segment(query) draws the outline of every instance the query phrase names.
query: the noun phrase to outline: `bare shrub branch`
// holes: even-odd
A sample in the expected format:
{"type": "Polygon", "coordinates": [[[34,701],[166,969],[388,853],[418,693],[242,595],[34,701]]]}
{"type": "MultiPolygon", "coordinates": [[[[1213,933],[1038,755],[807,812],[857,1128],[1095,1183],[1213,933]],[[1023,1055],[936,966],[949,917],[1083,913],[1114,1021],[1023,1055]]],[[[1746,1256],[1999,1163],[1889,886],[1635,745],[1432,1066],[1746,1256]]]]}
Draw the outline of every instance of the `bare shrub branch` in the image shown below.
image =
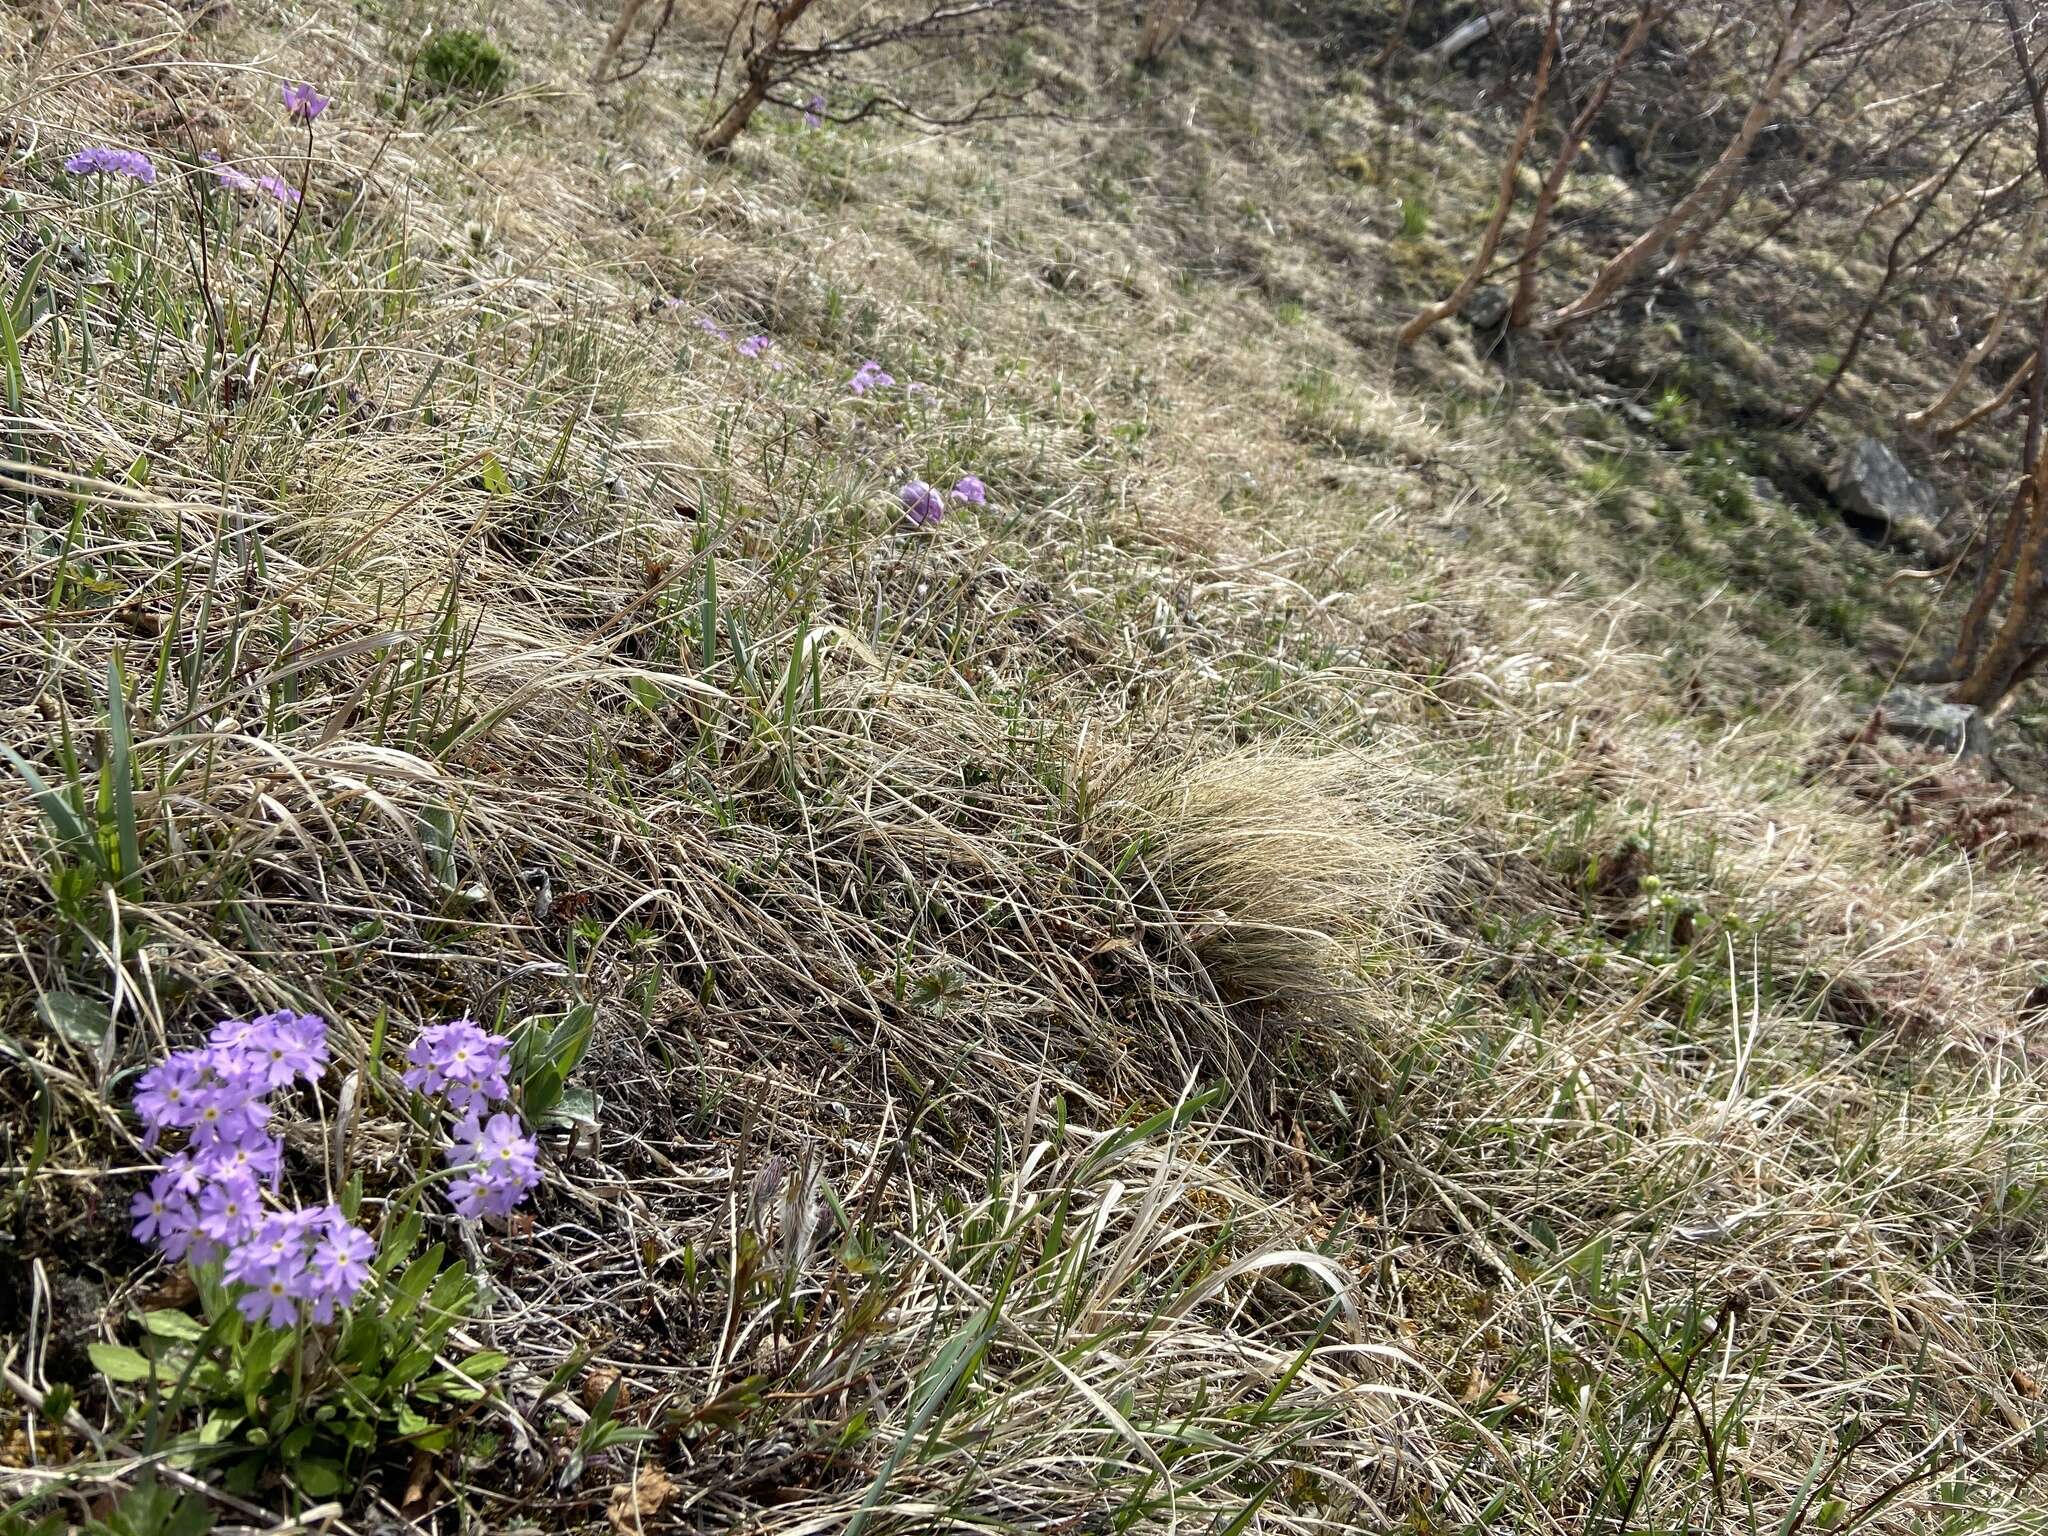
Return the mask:
{"type": "Polygon", "coordinates": [[[1797,0],[1786,22],[1767,73],[1741,123],[1711,168],[1672,208],[1606,264],[1579,298],[1551,313],[1542,329],[1554,334],[1575,325],[1608,304],[1637,270],[1709,207],[1716,209],[1692,237],[1693,244],[1725,211],[1727,203],[1716,201],[1737,173],[1789,82],[1814,57],[1813,39],[1839,15],[1843,0],[1797,0]]]}
{"type": "Polygon", "coordinates": [[[1503,161],[1496,205],[1479,246],[1460,284],[1447,299],[1418,313],[1397,335],[1397,345],[1406,349],[1439,322],[1459,314],[1483,280],[1501,238],[1514,198],[1517,175],[1547,99],[1552,64],[1557,50],[1561,0],[1550,0],[1541,49],[1528,100],[1517,135],[1503,161]]]}

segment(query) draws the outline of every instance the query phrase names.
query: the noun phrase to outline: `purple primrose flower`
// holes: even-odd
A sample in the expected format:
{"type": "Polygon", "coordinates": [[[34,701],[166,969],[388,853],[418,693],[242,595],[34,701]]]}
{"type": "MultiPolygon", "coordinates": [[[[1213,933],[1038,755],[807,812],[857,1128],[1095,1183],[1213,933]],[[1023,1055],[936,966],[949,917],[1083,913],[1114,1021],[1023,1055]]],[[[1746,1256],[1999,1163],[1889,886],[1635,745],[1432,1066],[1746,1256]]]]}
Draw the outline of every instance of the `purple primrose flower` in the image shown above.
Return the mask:
{"type": "Polygon", "coordinates": [[[95,146],[79,151],[64,161],[64,168],[73,175],[99,174],[124,176],[144,184],[154,184],[158,175],[152,160],[140,152],[107,146],[95,146]]]}
{"type": "Polygon", "coordinates": [[[320,95],[310,83],[294,83],[281,86],[281,97],[283,104],[290,115],[309,123],[320,115],[332,103],[332,98],[320,95]]]}
{"type": "Polygon", "coordinates": [[[909,522],[915,525],[927,526],[937,524],[944,517],[944,503],[936,490],[923,480],[915,479],[905,484],[897,493],[909,522]]]}

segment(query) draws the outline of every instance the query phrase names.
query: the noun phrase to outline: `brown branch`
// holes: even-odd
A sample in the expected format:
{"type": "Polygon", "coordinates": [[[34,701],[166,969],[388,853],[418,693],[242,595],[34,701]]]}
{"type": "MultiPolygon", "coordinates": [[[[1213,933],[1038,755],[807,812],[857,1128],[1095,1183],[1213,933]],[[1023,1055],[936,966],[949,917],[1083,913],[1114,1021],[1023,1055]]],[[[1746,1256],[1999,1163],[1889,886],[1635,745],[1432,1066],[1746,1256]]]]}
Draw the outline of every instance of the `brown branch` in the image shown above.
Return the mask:
{"type": "Polygon", "coordinates": [[[1974,424],[2000,409],[2010,402],[2022,384],[2032,377],[2039,360],[2038,354],[2030,352],[2007,379],[1998,392],[1991,400],[1944,427],[1937,429],[1936,435],[1937,441],[1949,441],[1974,424]]]}
{"type": "Polygon", "coordinates": [[[592,87],[600,87],[607,82],[613,61],[647,0],[621,0],[619,13],[608,35],[590,75],[592,87]]]}
{"type": "Polygon", "coordinates": [[[745,83],[701,137],[699,147],[707,156],[725,155],[767,96],[777,78],[778,52],[784,36],[810,7],[814,0],[784,0],[780,3],[760,6],[766,17],[766,25],[758,35],[751,30],[743,62],[745,83]]]}
{"type": "Polygon", "coordinates": [[[1150,0],[1144,16],[1138,53],[1140,62],[1151,63],[1159,59],[1178,38],[1200,7],[1201,0],[1150,0]]]}
{"type": "MultiPolygon", "coordinates": [[[[882,21],[861,21],[821,40],[797,45],[789,32],[812,7],[814,0],[741,0],[714,81],[712,100],[721,100],[726,62],[742,19],[748,21],[748,36],[739,61],[741,81],[734,95],[719,108],[697,142],[705,154],[722,157],[764,103],[781,103],[773,92],[807,79],[832,78],[853,57],[880,49],[945,41],[961,44],[1003,35],[1030,20],[1070,13],[1070,0],[928,0],[922,11],[882,21]]],[[[946,128],[993,117],[984,110],[991,100],[1014,100],[1016,95],[992,89],[958,115],[925,114],[887,91],[872,91],[860,109],[852,114],[822,114],[837,122],[852,122],[881,112],[946,128]]]]}
{"type": "Polygon", "coordinates": [[[2017,260],[2010,265],[1992,317],[1981,339],[1957,367],[1949,383],[1939,396],[1923,409],[1902,415],[1901,425],[1912,430],[1930,426],[1947,408],[1997,343],[2009,315],[2012,300],[2024,272],[2031,268],[2042,225],[2044,205],[2037,201],[2028,219],[2017,260]]]}
{"type": "Polygon", "coordinates": [[[1644,262],[1713,202],[1728,182],[1736,175],[1787,83],[1810,58],[1804,46],[1813,32],[1834,18],[1843,0],[1819,0],[1811,5],[1799,0],[1773,57],[1772,64],[1738,130],[1715,163],[1684,198],[1607,263],[1580,298],[1550,314],[1541,328],[1552,335],[1572,326],[1605,306],[1644,262]]]}
{"type": "Polygon", "coordinates": [[[1876,316],[1899,273],[1901,253],[1905,245],[2001,120],[1992,116],[1952,160],[1948,167],[1928,185],[1911,215],[1888,243],[1881,273],[1861,311],[1835,368],[1788,424],[1794,429],[1803,427],[1842,383],[1860,354],[1876,316]]]}
{"type": "Polygon", "coordinates": [[[1526,326],[1534,306],[1539,254],[1548,238],[1551,216],[1581,142],[1609,98],[1617,80],[1646,37],[1659,11],[1657,0],[1644,0],[1633,28],[1597,80],[1584,106],[1569,125],[1555,160],[1541,188],[1516,262],[1517,278],[1508,320],[1510,330],[1526,326]]]}
{"type": "Polygon", "coordinates": [[[1397,347],[1407,348],[1439,322],[1459,313],[1482,281],[1500,241],[1513,202],[1517,175],[1546,99],[1551,68],[1558,44],[1561,0],[1550,0],[1544,38],[1529,98],[1517,136],[1503,162],[1496,205],[1477,252],[1457,288],[1447,299],[1418,313],[1396,336],[1397,347]]]}
{"type": "Polygon", "coordinates": [[[1381,49],[1368,64],[1367,69],[1376,74],[1385,67],[1399,49],[1404,40],[1417,0],[1404,0],[1402,12],[1381,49]]]}
{"type": "MultiPolygon", "coordinates": [[[[1991,557],[1965,619],[1955,655],[1972,661],[1951,697],[1987,711],[1996,708],[2019,682],[2040,597],[2043,544],[2048,538],[2048,461],[2042,458],[2044,413],[2048,413],[2048,371],[2040,362],[2048,353],[2048,299],[2044,299],[2036,334],[2027,425],[2022,454],[2023,483],[1997,552],[1991,557]],[[1973,655],[1997,592],[2009,585],[2011,594],[1999,629],[1980,658],[1973,655]],[[2019,532],[2024,508],[2024,533],[2019,532]]],[[[2015,60],[2026,89],[2034,121],[2036,165],[2048,176],[2048,101],[2014,0],[1999,0],[2015,60]]]]}

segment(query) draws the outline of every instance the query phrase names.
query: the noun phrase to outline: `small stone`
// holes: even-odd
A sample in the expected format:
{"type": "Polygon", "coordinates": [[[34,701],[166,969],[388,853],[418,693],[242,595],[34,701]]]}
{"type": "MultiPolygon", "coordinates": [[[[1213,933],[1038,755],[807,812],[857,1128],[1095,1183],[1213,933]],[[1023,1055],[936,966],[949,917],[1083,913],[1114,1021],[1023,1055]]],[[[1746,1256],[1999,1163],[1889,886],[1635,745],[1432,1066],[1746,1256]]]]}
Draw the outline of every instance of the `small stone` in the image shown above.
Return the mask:
{"type": "Polygon", "coordinates": [[[1911,739],[1952,756],[1983,755],[1989,750],[1988,728],[1981,712],[1973,706],[1953,703],[1918,688],[1897,688],[1884,695],[1877,708],[1884,728],[1897,735],[1911,739]]]}
{"type": "Polygon", "coordinates": [[[1481,331],[1489,331],[1497,328],[1506,320],[1510,306],[1509,296],[1502,288],[1487,286],[1479,289],[1471,295],[1463,312],[1463,318],[1474,328],[1481,331]]]}
{"type": "Polygon", "coordinates": [[[1858,439],[1830,475],[1830,489],[1838,504],[1855,517],[1878,524],[1886,539],[1897,539],[1930,551],[1938,550],[1941,541],[1937,529],[1938,499],[1933,488],[1910,473],[1892,449],[1872,437],[1858,439]]]}

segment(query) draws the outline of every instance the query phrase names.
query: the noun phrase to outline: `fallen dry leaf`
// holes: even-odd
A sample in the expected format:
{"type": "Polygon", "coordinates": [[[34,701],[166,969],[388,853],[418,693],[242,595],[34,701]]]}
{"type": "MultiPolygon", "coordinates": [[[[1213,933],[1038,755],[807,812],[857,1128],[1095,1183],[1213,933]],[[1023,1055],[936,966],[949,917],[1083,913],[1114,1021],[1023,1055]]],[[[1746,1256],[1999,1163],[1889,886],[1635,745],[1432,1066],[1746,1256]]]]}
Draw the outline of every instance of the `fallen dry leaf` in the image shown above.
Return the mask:
{"type": "Polygon", "coordinates": [[[199,1298],[197,1287],[187,1272],[180,1267],[143,1298],[143,1305],[150,1310],[184,1310],[199,1298]]]}
{"type": "Polygon", "coordinates": [[[400,1508],[407,1518],[414,1518],[425,1509],[428,1486],[434,1467],[434,1457],[429,1451],[415,1450],[409,1471],[407,1484],[400,1508]]]}
{"type": "Polygon", "coordinates": [[[639,1467],[632,1485],[615,1485],[606,1513],[614,1528],[624,1536],[637,1536],[646,1521],[658,1514],[667,1501],[679,1491],[678,1486],[658,1465],[648,1464],[639,1467]]]}
{"type": "MultiPolygon", "coordinates": [[[[622,1380],[617,1369],[599,1366],[587,1371],[580,1386],[580,1397],[587,1408],[595,1409],[609,1391],[622,1380]]],[[[630,1393],[621,1385],[614,1406],[623,1408],[630,1399],[630,1393]]]]}

